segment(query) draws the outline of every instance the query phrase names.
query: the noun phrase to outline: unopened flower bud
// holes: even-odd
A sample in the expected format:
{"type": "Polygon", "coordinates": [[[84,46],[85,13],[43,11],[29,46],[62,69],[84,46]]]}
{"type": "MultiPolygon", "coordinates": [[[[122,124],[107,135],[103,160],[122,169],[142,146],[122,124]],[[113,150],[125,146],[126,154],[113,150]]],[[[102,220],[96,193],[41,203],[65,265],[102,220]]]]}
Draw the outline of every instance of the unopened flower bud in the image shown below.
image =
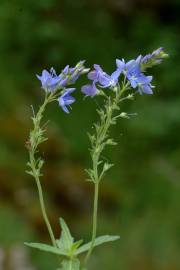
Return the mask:
{"type": "Polygon", "coordinates": [[[81,72],[81,74],[85,74],[89,72],[90,70],[90,68],[84,68],[81,72]]]}
{"type": "Polygon", "coordinates": [[[134,100],[134,94],[129,94],[127,97],[127,99],[132,100],[134,100]]]}
{"type": "Polygon", "coordinates": [[[119,116],[122,118],[130,119],[129,118],[129,117],[127,113],[126,112],[122,112],[119,116]]]}

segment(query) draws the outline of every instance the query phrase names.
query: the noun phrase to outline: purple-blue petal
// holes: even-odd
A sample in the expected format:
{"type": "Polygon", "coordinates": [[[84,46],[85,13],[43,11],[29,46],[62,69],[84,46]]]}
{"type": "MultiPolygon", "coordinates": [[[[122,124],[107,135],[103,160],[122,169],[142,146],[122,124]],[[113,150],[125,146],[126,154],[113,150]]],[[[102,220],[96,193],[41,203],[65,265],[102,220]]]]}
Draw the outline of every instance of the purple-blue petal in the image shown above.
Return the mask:
{"type": "Polygon", "coordinates": [[[63,74],[67,75],[69,70],[69,65],[66,65],[64,69],[62,71],[63,74]]]}
{"type": "Polygon", "coordinates": [[[152,87],[151,89],[150,85],[143,85],[138,88],[139,93],[140,93],[143,94],[141,93],[149,94],[153,94],[152,87]]]}
{"type": "Polygon", "coordinates": [[[66,86],[69,79],[70,78],[66,77],[65,78],[60,80],[59,85],[60,86],[65,87],[66,86]]]}
{"type": "Polygon", "coordinates": [[[88,79],[92,80],[96,80],[97,78],[97,71],[94,70],[94,71],[89,72],[88,75],[88,79]]]}
{"type": "Polygon", "coordinates": [[[111,79],[117,81],[122,71],[123,70],[118,69],[111,74],[111,79]]]}
{"type": "Polygon", "coordinates": [[[89,96],[93,97],[98,93],[98,89],[96,87],[94,83],[92,85],[90,84],[84,85],[81,89],[82,93],[83,93],[87,96],[89,96]]]}
{"type": "Polygon", "coordinates": [[[94,68],[96,71],[103,72],[102,67],[101,69],[100,65],[96,64],[94,64],[94,68]]]}
{"type": "Polygon", "coordinates": [[[58,99],[59,104],[62,109],[67,113],[69,113],[69,111],[67,107],[68,106],[75,102],[75,98],[69,95],[74,91],[75,91],[75,88],[68,88],[70,89],[66,89],[66,90],[58,99]]]}
{"type": "Polygon", "coordinates": [[[123,70],[124,69],[126,64],[125,63],[124,59],[122,60],[116,59],[116,64],[118,69],[123,70]]]}
{"type": "Polygon", "coordinates": [[[101,77],[100,75],[98,80],[101,85],[105,88],[109,86],[110,84],[111,78],[112,77],[107,74],[102,74],[101,77]]]}

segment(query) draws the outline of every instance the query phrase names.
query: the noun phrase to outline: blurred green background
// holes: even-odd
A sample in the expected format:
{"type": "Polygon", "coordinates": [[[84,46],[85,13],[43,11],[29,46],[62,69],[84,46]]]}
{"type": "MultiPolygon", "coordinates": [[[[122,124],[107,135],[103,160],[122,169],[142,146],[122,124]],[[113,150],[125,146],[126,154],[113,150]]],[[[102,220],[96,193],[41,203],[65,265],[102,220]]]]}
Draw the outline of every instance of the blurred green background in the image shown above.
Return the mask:
{"type": "MultiPolygon", "coordinates": [[[[60,71],[66,64],[75,65],[78,60],[87,59],[87,67],[99,62],[108,73],[114,70],[116,57],[130,59],[163,46],[170,56],[161,66],[153,68],[149,73],[154,74],[155,96],[138,96],[136,101],[129,102],[121,109],[132,113],[137,112],[139,116],[129,120],[121,120],[116,127],[111,130],[119,145],[106,151],[105,156],[112,162],[116,164],[104,180],[100,195],[100,206],[98,234],[120,234],[120,241],[98,248],[92,258],[89,269],[132,270],[175,270],[180,269],[180,158],[180,94],[179,90],[180,76],[180,0],[149,0],[25,0],[0,0],[0,87],[1,91],[0,106],[0,270],[44,270],[55,269],[56,263],[53,257],[34,250],[23,248],[23,241],[37,241],[50,242],[40,212],[35,184],[32,178],[25,174],[26,163],[28,158],[25,144],[31,124],[31,103],[37,109],[43,98],[43,92],[35,75],[41,73],[42,69],[53,67],[60,71]]],[[[57,236],[60,232],[58,217],[63,216],[77,239],[82,238],[88,240],[90,236],[92,197],[92,185],[86,182],[83,168],[89,166],[88,148],[89,142],[86,133],[91,130],[92,122],[97,119],[96,109],[98,105],[98,99],[88,99],[83,102],[80,87],[86,80],[85,76],[77,82],[78,91],[75,95],[78,101],[74,104],[72,113],[66,116],[56,104],[51,105],[46,113],[46,118],[51,120],[48,127],[49,142],[43,145],[41,150],[47,162],[44,171],[43,185],[49,215],[57,236]]]]}

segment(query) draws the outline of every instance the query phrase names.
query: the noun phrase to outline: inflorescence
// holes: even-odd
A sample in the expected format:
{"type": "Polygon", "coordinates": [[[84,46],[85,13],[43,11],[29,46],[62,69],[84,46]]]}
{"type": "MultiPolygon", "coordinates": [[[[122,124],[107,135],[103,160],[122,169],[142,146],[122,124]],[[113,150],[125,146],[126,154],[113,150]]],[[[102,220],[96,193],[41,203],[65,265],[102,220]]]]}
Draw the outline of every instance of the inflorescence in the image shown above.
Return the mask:
{"type": "Polygon", "coordinates": [[[88,73],[87,77],[92,82],[81,87],[81,92],[87,96],[93,97],[102,92],[104,88],[108,88],[112,89],[118,85],[119,83],[120,76],[124,75],[124,79],[128,81],[130,86],[135,90],[141,94],[153,94],[153,90],[151,90],[155,87],[151,84],[154,76],[145,75],[146,69],[147,69],[162,62],[162,60],[168,56],[165,52],[163,48],[159,48],[152,53],[145,56],[139,55],[136,60],[131,60],[127,62],[123,59],[116,59],[116,70],[110,75],[103,71],[100,65],[94,64],[94,70],[90,71],[90,69],[84,67],[85,61],[81,61],[73,68],[68,65],[65,67],[59,75],[57,75],[55,70],[51,67],[50,72],[44,69],[41,76],[37,75],[37,77],[41,82],[42,88],[47,92],[57,92],[57,100],[61,108],[67,113],[69,113],[68,107],[75,102],[75,98],[70,95],[77,89],[73,88],[67,88],[71,85],[74,84],[79,77],[83,74],[88,73]]]}
{"type": "Polygon", "coordinates": [[[97,237],[97,223],[99,186],[106,173],[113,165],[103,158],[102,154],[107,145],[116,145],[116,143],[110,134],[110,127],[115,124],[119,118],[128,118],[132,115],[125,112],[121,112],[120,107],[121,102],[125,100],[132,100],[135,93],[144,94],[153,94],[154,87],[152,84],[153,76],[146,75],[147,69],[161,63],[163,59],[169,56],[165,53],[163,48],[159,48],[152,53],[144,56],[140,56],[127,62],[123,59],[116,59],[116,69],[111,75],[107,74],[98,64],[94,64],[92,71],[84,66],[85,61],[81,61],[74,67],[66,66],[58,76],[53,67],[49,71],[43,70],[41,76],[37,75],[37,77],[41,82],[42,89],[45,91],[45,98],[37,113],[33,113],[32,122],[33,120],[33,128],[31,129],[27,146],[29,153],[28,169],[27,173],[33,176],[36,181],[41,209],[44,220],[51,239],[52,244],[50,245],[39,243],[26,243],[27,246],[57,255],[60,260],[61,266],[60,270],[66,270],[70,269],[77,270],[81,269],[86,270],[86,266],[95,246],[96,246],[119,239],[119,236],[114,236],[106,235],[97,237]],[[52,228],[46,211],[40,178],[42,175],[42,169],[44,162],[43,158],[39,154],[39,145],[48,139],[45,135],[46,127],[41,124],[46,107],[51,102],[56,101],[65,113],[70,113],[69,109],[76,100],[73,96],[76,89],[73,85],[82,74],[86,74],[90,82],[81,87],[81,91],[84,95],[92,98],[101,94],[104,98],[103,106],[97,110],[100,119],[93,126],[93,132],[89,136],[91,146],[90,148],[91,164],[90,168],[86,170],[89,181],[94,184],[94,197],[91,241],[82,245],[83,240],[77,241],[74,240],[65,221],[61,217],[60,222],[62,231],[59,239],[57,240],[52,228]],[[78,257],[79,254],[87,252],[82,265],[78,257]],[[130,93],[126,92],[131,89],[130,93]]]}

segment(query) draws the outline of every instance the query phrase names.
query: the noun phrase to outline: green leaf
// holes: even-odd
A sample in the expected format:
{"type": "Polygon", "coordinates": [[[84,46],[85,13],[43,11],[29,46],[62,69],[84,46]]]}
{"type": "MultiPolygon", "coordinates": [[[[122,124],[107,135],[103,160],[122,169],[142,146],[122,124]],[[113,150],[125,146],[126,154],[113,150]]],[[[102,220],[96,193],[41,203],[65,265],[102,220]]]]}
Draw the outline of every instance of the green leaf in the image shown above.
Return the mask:
{"type": "Polygon", "coordinates": [[[33,176],[34,176],[33,172],[31,171],[26,170],[25,172],[30,175],[33,176]]]}
{"type": "Polygon", "coordinates": [[[103,170],[103,172],[105,172],[109,170],[113,165],[114,167],[114,164],[106,163],[104,163],[103,170]]]}
{"type": "Polygon", "coordinates": [[[115,165],[113,164],[107,163],[105,162],[101,173],[99,178],[101,181],[102,178],[109,169],[113,166],[115,165]]]}
{"type": "Polygon", "coordinates": [[[88,175],[90,178],[89,177],[88,181],[92,182],[96,181],[94,179],[94,171],[91,169],[85,169],[85,171],[88,175]]]}
{"type": "MultiPolygon", "coordinates": [[[[94,246],[98,246],[104,243],[114,241],[119,239],[121,237],[117,236],[113,236],[105,235],[103,236],[97,237],[95,240],[94,246]]],[[[77,250],[75,253],[75,255],[77,255],[84,252],[88,251],[91,245],[91,242],[90,242],[86,244],[85,244],[79,248],[77,250]]]]}
{"type": "Polygon", "coordinates": [[[73,237],[72,237],[69,229],[67,225],[63,219],[61,217],[60,219],[60,223],[62,230],[60,240],[57,240],[58,247],[63,250],[66,251],[71,251],[72,246],[74,241],[73,237]]]}
{"type": "Polygon", "coordinates": [[[106,142],[107,145],[112,145],[113,146],[117,145],[117,141],[116,143],[113,139],[109,138],[106,142]]]}
{"type": "Polygon", "coordinates": [[[71,249],[73,252],[76,251],[83,242],[83,240],[79,240],[79,241],[74,242],[72,246],[72,249],[71,249]]]}
{"type": "Polygon", "coordinates": [[[52,246],[46,244],[38,243],[25,243],[27,242],[23,243],[27,246],[47,252],[60,255],[65,256],[66,256],[66,252],[65,252],[61,249],[60,248],[56,248],[52,246]]]}
{"type": "Polygon", "coordinates": [[[80,270],[80,261],[77,259],[72,259],[70,260],[63,260],[62,265],[62,270],[80,270]]]}

